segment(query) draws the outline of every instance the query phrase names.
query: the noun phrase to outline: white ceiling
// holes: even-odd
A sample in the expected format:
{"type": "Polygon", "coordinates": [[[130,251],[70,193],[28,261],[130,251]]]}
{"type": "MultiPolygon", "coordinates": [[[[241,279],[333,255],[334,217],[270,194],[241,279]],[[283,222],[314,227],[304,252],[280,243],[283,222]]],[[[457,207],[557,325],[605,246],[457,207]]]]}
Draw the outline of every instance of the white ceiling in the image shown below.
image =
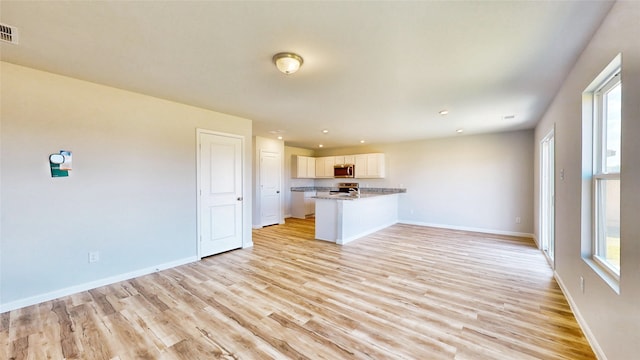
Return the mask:
{"type": "Polygon", "coordinates": [[[1,60],[252,119],[255,135],[275,138],[271,131],[280,130],[287,145],[314,148],[321,143],[327,148],[359,145],[361,138],[370,143],[394,142],[455,135],[459,127],[468,134],[532,128],[544,112],[575,60],[611,7],[610,1],[375,1],[285,1],[232,1],[40,2],[3,0],[0,4],[0,22],[19,28],[19,45],[1,44],[1,60]],[[289,76],[278,72],[271,61],[273,54],[291,50],[305,58],[300,72],[289,76]],[[451,112],[444,117],[437,113],[444,108],[451,112]]]}

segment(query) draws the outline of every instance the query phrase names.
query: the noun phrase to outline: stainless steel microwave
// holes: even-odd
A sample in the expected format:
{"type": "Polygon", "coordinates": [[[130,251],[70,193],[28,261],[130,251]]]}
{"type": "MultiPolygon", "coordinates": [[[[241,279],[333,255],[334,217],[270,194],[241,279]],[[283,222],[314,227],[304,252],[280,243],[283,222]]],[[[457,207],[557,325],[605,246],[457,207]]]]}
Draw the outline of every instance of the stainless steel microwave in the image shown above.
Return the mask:
{"type": "Polygon", "coordinates": [[[354,178],[355,174],[355,168],[354,164],[337,164],[335,165],[334,166],[334,178],[354,178]]]}

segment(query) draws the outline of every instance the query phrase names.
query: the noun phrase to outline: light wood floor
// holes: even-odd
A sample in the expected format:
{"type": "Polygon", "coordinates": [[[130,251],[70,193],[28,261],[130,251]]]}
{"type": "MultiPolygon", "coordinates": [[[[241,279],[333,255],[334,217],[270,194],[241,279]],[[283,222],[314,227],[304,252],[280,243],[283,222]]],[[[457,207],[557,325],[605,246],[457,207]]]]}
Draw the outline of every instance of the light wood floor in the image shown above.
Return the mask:
{"type": "Polygon", "coordinates": [[[445,230],[405,225],[396,225],[342,247],[313,239],[313,220],[288,219],[287,224],[254,231],[254,248],[235,251],[207,258],[202,261],[55,300],[0,315],[0,359],[10,359],[403,359],[595,359],[543,256],[529,239],[445,230]]]}

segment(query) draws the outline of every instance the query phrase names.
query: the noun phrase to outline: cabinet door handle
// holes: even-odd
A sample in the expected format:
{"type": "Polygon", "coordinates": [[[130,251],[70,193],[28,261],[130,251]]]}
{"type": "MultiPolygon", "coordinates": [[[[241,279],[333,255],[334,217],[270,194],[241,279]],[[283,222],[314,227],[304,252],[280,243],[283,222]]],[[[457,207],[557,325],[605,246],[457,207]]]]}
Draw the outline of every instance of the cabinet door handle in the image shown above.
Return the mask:
{"type": "Polygon", "coordinates": [[[279,190],[275,192],[278,194],[281,192],[279,190]]]}
{"type": "Polygon", "coordinates": [[[237,197],[237,201],[242,201],[243,199],[243,197],[237,197]]]}

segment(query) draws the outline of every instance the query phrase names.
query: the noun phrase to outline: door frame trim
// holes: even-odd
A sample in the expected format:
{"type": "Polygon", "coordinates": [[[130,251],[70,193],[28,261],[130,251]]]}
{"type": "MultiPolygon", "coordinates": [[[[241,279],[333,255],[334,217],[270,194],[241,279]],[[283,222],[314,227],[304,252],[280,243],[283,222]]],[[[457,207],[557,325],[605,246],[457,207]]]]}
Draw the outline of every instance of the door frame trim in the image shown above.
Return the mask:
{"type": "MultiPolygon", "coordinates": [[[[556,134],[555,123],[549,132],[540,140],[539,179],[539,216],[538,231],[540,236],[539,247],[542,252],[545,256],[552,269],[555,269],[555,229],[556,225],[555,216],[555,188],[556,190],[555,175],[556,171],[555,166],[555,144],[556,134]],[[545,192],[545,188],[550,184],[544,184],[544,159],[545,155],[544,150],[544,143],[549,141],[552,138],[554,143],[553,152],[549,154],[553,159],[553,168],[546,170],[551,170],[553,174],[549,174],[549,181],[553,182],[554,194],[554,200],[552,200],[553,214],[545,213],[544,204],[550,200],[544,195],[550,195],[545,192]],[[553,231],[553,250],[552,248],[553,258],[548,254],[549,249],[544,249],[545,237],[549,235],[549,231],[545,235],[545,230],[551,230],[553,231]],[[550,217],[553,218],[553,229],[547,229],[550,217]]],[[[551,239],[545,239],[548,241],[551,239]]]]}
{"type": "MultiPolygon", "coordinates": [[[[200,128],[196,128],[196,211],[196,256],[198,260],[202,259],[201,242],[202,235],[201,230],[201,177],[202,173],[201,166],[201,135],[204,134],[229,137],[241,140],[241,163],[240,168],[242,187],[242,196],[244,199],[246,190],[244,185],[245,169],[245,136],[241,135],[216,131],[200,128]]],[[[242,207],[241,215],[243,224],[241,227],[242,235],[242,247],[245,248],[245,234],[244,215],[246,211],[246,201],[243,200],[241,205],[242,207]]]]}

